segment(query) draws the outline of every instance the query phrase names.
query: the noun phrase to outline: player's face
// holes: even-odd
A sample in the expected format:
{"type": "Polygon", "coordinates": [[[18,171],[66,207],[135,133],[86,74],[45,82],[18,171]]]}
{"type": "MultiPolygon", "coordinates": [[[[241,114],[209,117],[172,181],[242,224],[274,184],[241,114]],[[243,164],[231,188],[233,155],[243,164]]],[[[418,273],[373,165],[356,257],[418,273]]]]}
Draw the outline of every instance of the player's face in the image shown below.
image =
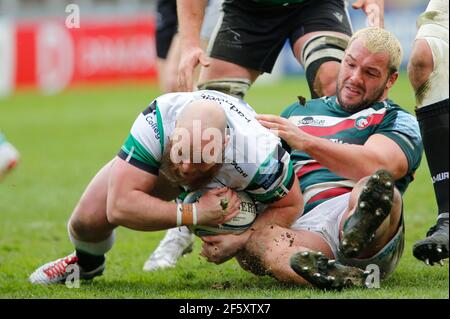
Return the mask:
{"type": "MultiPolygon", "coordinates": [[[[372,53],[364,47],[362,40],[356,39],[347,50],[339,72],[337,84],[337,93],[338,101],[342,108],[350,112],[356,112],[367,107],[375,102],[384,100],[387,96],[388,89],[392,86],[392,76],[388,70],[389,57],[387,53],[372,53]]],[[[395,82],[396,76],[393,80],[395,82]]]]}
{"type": "Polygon", "coordinates": [[[189,148],[177,148],[176,150],[178,159],[171,158],[170,153],[173,146],[171,142],[169,145],[169,150],[164,156],[163,160],[166,170],[169,174],[168,178],[177,184],[187,186],[191,189],[195,190],[200,188],[211,182],[214,177],[215,177],[222,166],[222,155],[220,158],[216,159],[217,155],[221,155],[223,153],[217,154],[209,154],[217,160],[212,162],[210,157],[205,161],[203,152],[205,145],[204,141],[197,151],[191,144],[189,148]]]}

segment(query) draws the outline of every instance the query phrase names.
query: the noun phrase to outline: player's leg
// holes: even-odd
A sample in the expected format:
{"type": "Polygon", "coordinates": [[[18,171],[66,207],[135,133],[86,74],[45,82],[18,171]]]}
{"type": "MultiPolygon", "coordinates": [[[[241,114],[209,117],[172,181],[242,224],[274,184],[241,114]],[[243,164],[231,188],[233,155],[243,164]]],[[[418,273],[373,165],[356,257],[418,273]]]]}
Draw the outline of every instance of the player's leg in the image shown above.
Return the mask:
{"type": "Polygon", "coordinates": [[[316,98],[324,96],[333,96],[336,92],[336,81],[346,46],[350,37],[346,34],[334,32],[311,32],[298,39],[294,45],[294,53],[298,61],[303,65],[310,90],[311,98],[316,98]]]}
{"type": "MultiPolygon", "coordinates": [[[[388,172],[378,171],[369,178],[362,179],[354,188],[351,194],[346,194],[327,201],[316,208],[328,211],[329,223],[336,226],[323,227],[322,231],[334,253],[335,260],[330,260],[325,256],[316,252],[304,253],[297,253],[291,257],[291,267],[301,276],[305,278],[316,287],[327,289],[340,289],[351,286],[368,287],[372,284],[376,284],[394,271],[403,252],[404,242],[404,232],[402,214],[402,203],[400,194],[394,189],[393,181],[388,172]]],[[[301,226],[315,227],[311,222],[301,226]]]]}
{"type": "Polygon", "coordinates": [[[338,219],[345,212],[349,197],[345,195],[331,200],[318,206],[299,218],[290,229],[282,228],[278,226],[272,226],[256,231],[252,234],[243,251],[237,257],[241,267],[258,275],[270,275],[281,281],[304,285],[308,283],[320,288],[330,289],[353,285],[364,286],[366,275],[363,270],[355,267],[347,266],[335,260],[338,243],[338,219]]]}
{"type": "Polygon", "coordinates": [[[77,267],[81,279],[90,279],[103,273],[105,266],[105,254],[112,248],[114,241],[114,229],[116,226],[109,223],[106,212],[106,204],[109,174],[113,161],[111,161],[102,168],[91,181],[74,210],[68,223],[68,229],[69,237],[75,248],[75,253],[69,255],[65,257],[46,264],[40,267],[31,274],[29,279],[32,284],[51,284],[64,282],[69,275],[68,266],[77,267]]]}
{"type": "Polygon", "coordinates": [[[176,92],[179,91],[178,86],[177,78],[178,66],[180,55],[179,38],[178,34],[175,34],[172,39],[171,43],[170,48],[165,58],[158,58],[157,62],[158,68],[158,75],[159,79],[160,87],[164,93],[176,92]]]}
{"type": "Polygon", "coordinates": [[[283,282],[290,282],[302,285],[308,284],[306,280],[296,274],[294,270],[290,267],[290,259],[292,255],[296,253],[314,250],[323,252],[328,258],[333,258],[333,253],[325,239],[320,234],[302,229],[298,230],[293,230],[274,225],[254,232],[250,237],[244,249],[236,257],[242,268],[257,275],[269,275],[274,277],[283,282]]]}
{"type": "Polygon", "coordinates": [[[290,38],[294,54],[296,58],[304,67],[312,98],[335,95],[336,89],[336,81],[340,65],[349,40],[352,33],[352,29],[345,4],[343,0],[332,0],[330,1],[322,1],[309,6],[303,10],[299,19],[299,27],[295,29],[290,38]]]}
{"type": "Polygon", "coordinates": [[[223,12],[210,39],[208,51],[211,58],[211,63],[209,67],[201,69],[198,89],[212,89],[220,91],[243,99],[250,86],[257,78],[261,74],[265,72],[270,73],[281,50],[287,38],[290,26],[286,21],[294,21],[292,10],[281,6],[268,6],[250,1],[231,0],[223,3],[223,12]]]}
{"type": "Polygon", "coordinates": [[[448,30],[449,26],[448,1],[440,0],[431,0],[425,12],[419,17],[418,24],[419,28],[408,65],[408,73],[410,81],[415,91],[417,104],[416,113],[419,123],[428,164],[432,178],[438,209],[438,221],[427,233],[427,237],[414,245],[413,252],[415,257],[432,265],[436,262],[442,263],[441,259],[448,258],[449,230],[449,150],[448,146],[449,140],[449,90],[448,86],[449,76],[449,63],[448,30]]]}
{"type": "Polygon", "coordinates": [[[14,168],[17,164],[19,160],[19,153],[15,147],[10,143],[6,139],[3,134],[0,133],[0,182],[4,176],[14,168]]]}
{"type": "Polygon", "coordinates": [[[177,76],[176,78],[179,57],[178,40],[176,35],[178,23],[176,8],[176,0],[158,0],[156,10],[156,45],[157,63],[159,82],[161,90],[166,93],[177,91],[177,76]]]}

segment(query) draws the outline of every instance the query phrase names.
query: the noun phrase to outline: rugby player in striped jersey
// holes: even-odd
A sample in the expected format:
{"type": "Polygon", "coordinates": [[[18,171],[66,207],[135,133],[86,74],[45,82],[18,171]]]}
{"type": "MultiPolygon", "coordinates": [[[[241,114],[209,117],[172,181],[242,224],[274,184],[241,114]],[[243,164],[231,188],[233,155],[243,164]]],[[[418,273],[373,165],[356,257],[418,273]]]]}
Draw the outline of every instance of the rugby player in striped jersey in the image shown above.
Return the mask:
{"type": "MultiPolygon", "coordinates": [[[[313,285],[325,289],[340,289],[350,286],[370,286],[377,279],[384,279],[394,271],[402,254],[404,245],[404,230],[402,196],[413,179],[420,162],[423,148],[418,124],[415,118],[388,98],[388,93],[396,81],[402,57],[402,50],[399,42],[390,32],[374,27],[360,30],[351,39],[343,60],[337,82],[337,96],[312,100],[303,105],[296,103],[287,108],[280,117],[273,115],[261,115],[257,117],[263,125],[274,130],[291,147],[291,159],[304,196],[305,208],[301,217],[289,228],[274,226],[255,232],[246,245],[247,255],[242,255],[240,261],[244,268],[257,274],[269,274],[282,281],[313,285]]],[[[208,256],[213,261],[215,256],[208,256]]]]}

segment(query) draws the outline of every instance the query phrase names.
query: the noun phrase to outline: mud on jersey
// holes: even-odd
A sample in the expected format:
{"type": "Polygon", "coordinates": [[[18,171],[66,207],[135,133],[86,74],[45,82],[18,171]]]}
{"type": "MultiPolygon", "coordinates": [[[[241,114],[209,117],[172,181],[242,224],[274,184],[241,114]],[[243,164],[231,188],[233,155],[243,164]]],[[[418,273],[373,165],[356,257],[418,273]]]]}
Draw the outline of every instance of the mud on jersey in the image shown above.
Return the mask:
{"type": "MultiPolygon", "coordinates": [[[[376,103],[369,108],[355,113],[345,112],[336,102],[336,97],[326,97],[319,99],[311,100],[304,107],[296,103],[287,108],[281,115],[288,119],[304,131],[312,135],[328,139],[336,143],[341,143],[363,145],[373,134],[381,134],[391,139],[398,144],[406,156],[408,163],[408,172],[404,177],[396,181],[396,185],[400,192],[404,193],[408,185],[413,179],[413,175],[420,163],[423,147],[419,127],[415,117],[408,113],[390,100],[376,103]]],[[[329,199],[351,191],[355,182],[336,175],[316,161],[306,153],[292,149],[291,158],[294,166],[294,170],[299,180],[305,202],[305,213],[325,201],[329,199]]]]}
{"type": "Polygon", "coordinates": [[[230,139],[224,151],[224,162],[217,175],[214,179],[206,188],[213,188],[226,186],[236,190],[244,190],[257,201],[264,203],[271,203],[284,197],[292,186],[294,178],[293,167],[288,153],[281,147],[280,140],[261,125],[255,118],[255,111],[244,101],[216,91],[204,90],[193,92],[171,93],[163,95],[155,99],[136,119],[127,138],[120,151],[118,156],[133,165],[147,172],[157,175],[160,169],[162,157],[169,142],[169,138],[174,130],[178,114],[192,101],[202,99],[217,101],[225,112],[230,135],[230,139]]]}

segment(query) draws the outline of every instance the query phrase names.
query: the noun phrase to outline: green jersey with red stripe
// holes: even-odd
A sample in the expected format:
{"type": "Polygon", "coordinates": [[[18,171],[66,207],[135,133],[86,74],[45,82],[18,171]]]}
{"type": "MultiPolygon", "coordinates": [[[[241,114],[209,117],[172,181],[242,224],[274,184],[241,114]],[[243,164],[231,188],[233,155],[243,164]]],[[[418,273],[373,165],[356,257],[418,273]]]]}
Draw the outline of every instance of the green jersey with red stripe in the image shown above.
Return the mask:
{"type": "MultiPolygon", "coordinates": [[[[311,100],[303,107],[298,102],[288,107],[280,116],[287,118],[304,131],[312,135],[324,138],[336,143],[363,145],[373,134],[381,134],[391,139],[398,144],[406,156],[408,163],[408,172],[404,177],[396,181],[396,185],[400,192],[404,193],[409,183],[413,180],[413,176],[420,163],[423,149],[419,126],[416,118],[390,100],[376,103],[370,107],[355,113],[351,113],[342,109],[336,101],[336,97],[325,97],[318,99],[311,100]]],[[[319,163],[306,153],[296,150],[292,150],[291,155],[295,171],[299,179],[305,202],[305,213],[326,200],[351,191],[355,182],[337,175],[319,163]]]]}

